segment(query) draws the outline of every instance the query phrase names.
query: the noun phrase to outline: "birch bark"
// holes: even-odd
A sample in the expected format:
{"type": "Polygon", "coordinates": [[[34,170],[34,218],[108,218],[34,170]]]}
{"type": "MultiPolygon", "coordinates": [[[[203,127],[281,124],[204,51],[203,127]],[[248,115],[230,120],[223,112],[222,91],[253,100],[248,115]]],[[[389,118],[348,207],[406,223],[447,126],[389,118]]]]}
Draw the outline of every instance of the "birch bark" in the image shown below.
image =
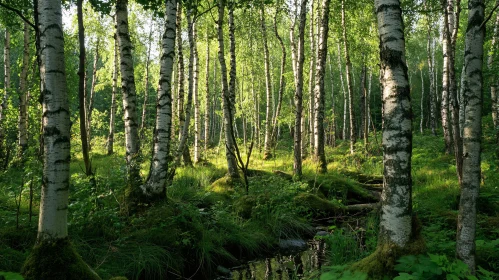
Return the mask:
{"type": "MultiPolygon", "coordinates": [[[[128,184],[134,192],[136,188],[141,185],[140,170],[140,149],[138,130],[137,106],[132,47],[132,43],[130,37],[128,22],[128,9],[127,11],[128,0],[116,0],[116,7],[117,35],[119,48],[121,75],[121,83],[124,113],[125,131],[126,157],[127,161],[128,184]]],[[[129,193],[133,196],[132,192],[129,193]]]]}
{"type": "Polygon", "coordinates": [[[28,117],[27,113],[28,107],[28,91],[27,80],[29,65],[29,41],[30,37],[29,30],[29,25],[24,21],[23,42],[23,47],[22,70],[20,76],[20,80],[19,107],[18,130],[18,146],[19,144],[18,156],[22,158],[24,152],[27,148],[28,144],[28,117]]]}
{"type": "Polygon", "coordinates": [[[481,147],[481,123],[483,79],[482,73],[483,55],[483,46],[485,34],[485,30],[481,25],[484,19],[484,0],[470,0],[468,3],[468,24],[465,36],[465,50],[464,63],[465,71],[463,87],[465,110],[465,119],[463,135],[463,177],[461,185],[461,192],[458,217],[456,251],[457,257],[467,264],[472,274],[475,274],[476,265],[475,260],[476,210],[477,205],[476,202],[479,193],[481,169],[480,165],[481,159],[480,151],[481,147]]]}
{"type": "Polygon", "coordinates": [[[394,244],[401,248],[407,247],[412,233],[412,189],[411,166],[412,144],[412,116],[410,100],[410,86],[408,81],[407,66],[405,58],[405,41],[403,31],[402,11],[398,0],[376,0],[375,4],[380,42],[381,77],[383,106],[383,127],[384,173],[380,227],[379,246],[385,244],[394,244]]]}
{"type": "Polygon", "coordinates": [[[115,120],[117,107],[116,98],[118,89],[117,85],[118,75],[118,53],[117,32],[114,35],[114,48],[113,71],[112,94],[111,101],[110,116],[109,127],[109,131],[107,143],[107,154],[110,155],[114,153],[114,140],[115,120]]]}
{"type": "Polygon", "coordinates": [[[145,194],[151,197],[162,198],[166,191],[166,183],[169,178],[168,169],[171,159],[170,150],[172,130],[172,76],[175,52],[177,5],[176,0],[166,0],[166,13],[165,30],[163,34],[161,43],[162,51],[160,66],[160,74],[156,104],[156,122],[153,141],[153,152],[149,174],[146,184],[143,185],[142,189],[145,194]]]}
{"type": "Polygon", "coordinates": [[[342,22],[343,38],[345,61],[346,75],[348,94],[349,120],[350,120],[349,127],[350,125],[350,153],[353,154],[354,152],[354,146],[356,142],[356,132],[354,111],[353,102],[353,90],[351,72],[351,65],[349,53],[348,43],[346,22],[345,9],[345,0],[341,0],[342,14],[341,13],[342,22]]]}
{"type": "Polygon", "coordinates": [[[325,95],[325,91],[324,84],[326,64],[327,52],[327,45],[329,26],[329,8],[330,0],[323,0],[320,19],[320,26],[318,44],[317,46],[318,50],[314,92],[315,96],[315,110],[314,114],[315,118],[314,123],[314,157],[319,163],[319,172],[324,173],[327,171],[327,166],[325,153],[324,134],[324,117],[325,95]]]}
{"type": "Polygon", "coordinates": [[[234,121],[230,119],[233,114],[231,113],[233,106],[230,90],[227,79],[227,68],[224,55],[223,21],[225,10],[226,0],[218,0],[218,16],[217,25],[218,33],[217,31],[219,48],[218,53],[219,62],[221,67],[222,93],[223,115],[225,131],[225,140],[226,156],[228,167],[228,173],[230,177],[239,178],[239,174],[237,169],[237,165],[235,156],[234,143],[231,135],[233,135],[233,128],[231,125],[234,121]]]}
{"type": "Polygon", "coordinates": [[[265,76],[266,92],[266,108],[265,127],[264,148],[264,152],[263,159],[268,159],[272,158],[271,144],[272,132],[272,115],[271,111],[272,101],[272,94],[270,72],[270,57],[267,40],[267,35],[265,19],[265,15],[264,6],[262,2],[260,9],[260,18],[262,37],[264,53],[265,76]]]}
{"type": "Polygon", "coordinates": [[[304,41],[306,18],[306,12],[307,0],[301,0],[299,17],[298,44],[294,61],[296,71],[295,72],[295,93],[294,97],[295,107],[295,123],[294,146],[294,165],[293,167],[294,175],[299,178],[302,176],[302,156],[301,152],[302,144],[302,122],[304,123],[302,119],[303,103],[303,75],[304,53],[304,41]]]}
{"type": "Polygon", "coordinates": [[[59,0],[39,0],[39,18],[41,54],[41,62],[40,75],[42,80],[41,97],[42,105],[43,145],[44,146],[42,188],[37,238],[40,243],[46,240],[67,238],[67,223],[68,199],[70,172],[69,166],[70,160],[70,120],[68,94],[65,71],[64,46],[61,5],[59,0]]]}

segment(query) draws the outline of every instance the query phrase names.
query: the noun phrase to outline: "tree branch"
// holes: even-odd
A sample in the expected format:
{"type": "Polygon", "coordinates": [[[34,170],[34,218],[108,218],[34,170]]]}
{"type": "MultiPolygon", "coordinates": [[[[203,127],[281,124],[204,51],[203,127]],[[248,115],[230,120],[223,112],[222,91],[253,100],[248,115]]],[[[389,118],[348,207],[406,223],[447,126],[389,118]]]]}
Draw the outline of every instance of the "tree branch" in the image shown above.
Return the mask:
{"type": "Polygon", "coordinates": [[[499,6],[499,2],[498,1],[490,13],[487,17],[481,24],[479,28],[480,29],[482,29],[484,26],[490,19],[494,13],[495,11],[499,6]]]}
{"type": "Polygon", "coordinates": [[[20,10],[16,9],[5,4],[1,2],[0,3],[0,7],[2,7],[15,13],[23,20],[35,30],[36,30],[36,26],[25,17],[20,10]]]}

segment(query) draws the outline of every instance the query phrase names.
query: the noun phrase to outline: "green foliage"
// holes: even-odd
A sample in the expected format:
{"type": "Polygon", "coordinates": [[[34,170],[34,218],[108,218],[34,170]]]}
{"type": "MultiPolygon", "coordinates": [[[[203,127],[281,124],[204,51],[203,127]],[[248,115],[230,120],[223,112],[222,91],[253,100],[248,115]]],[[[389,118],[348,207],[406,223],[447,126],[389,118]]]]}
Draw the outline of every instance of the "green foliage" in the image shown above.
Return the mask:
{"type": "Polygon", "coordinates": [[[321,273],[320,280],[364,280],[368,279],[368,275],[365,273],[357,271],[352,271],[348,270],[348,266],[344,265],[342,266],[337,266],[327,267],[323,268],[328,271],[322,274],[321,273]]]}
{"type": "Polygon", "coordinates": [[[395,270],[399,272],[399,276],[395,277],[394,280],[425,279],[465,279],[473,280],[476,279],[494,279],[493,277],[497,275],[480,267],[477,272],[477,276],[471,275],[468,266],[460,260],[450,260],[444,255],[437,255],[429,254],[427,255],[416,255],[418,256],[410,255],[404,256],[397,260],[398,264],[395,266],[395,270]]]}
{"type": "Polygon", "coordinates": [[[11,280],[23,280],[24,278],[20,274],[12,272],[4,272],[0,271],[0,279],[11,280]],[[3,277],[5,278],[2,278],[3,277]]]}

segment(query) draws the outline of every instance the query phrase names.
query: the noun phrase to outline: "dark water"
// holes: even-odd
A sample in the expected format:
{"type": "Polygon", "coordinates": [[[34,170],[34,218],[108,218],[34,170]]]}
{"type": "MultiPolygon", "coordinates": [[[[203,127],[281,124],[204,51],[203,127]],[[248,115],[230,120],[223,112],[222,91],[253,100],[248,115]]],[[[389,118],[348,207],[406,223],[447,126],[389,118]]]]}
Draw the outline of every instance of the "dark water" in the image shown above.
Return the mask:
{"type": "Polygon", "coordinates": [[[315,274],[318,276],[318,272],[325,261],[326,257],[326,247],[323,240],[311,240],[307,242],[307,246],[299,251],[278,252],[274,257],[250,261],[243,265],[236,267],[230,268],[230,274],[224,275],[216,279],[232,279],[236,280],[265,279],[301,279],[309,277],[315,274]]]}

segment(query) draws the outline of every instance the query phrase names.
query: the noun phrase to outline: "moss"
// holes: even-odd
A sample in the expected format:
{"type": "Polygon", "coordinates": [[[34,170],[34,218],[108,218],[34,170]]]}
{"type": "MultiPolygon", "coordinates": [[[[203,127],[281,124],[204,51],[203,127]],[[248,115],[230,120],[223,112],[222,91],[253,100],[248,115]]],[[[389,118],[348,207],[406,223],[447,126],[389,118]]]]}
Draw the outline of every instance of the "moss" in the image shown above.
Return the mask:
{"type": "Polygon", "coordinates": [[[25,262],[21,271],[26,280],[35,279],[66,280],[100,280],[101,278],[86,264],[75,250],[68,238],[63,239],[47,240],[43,241],[35,246],[25,262]]]}
{"type": "Polygon", "coordinates": [[[245,195],[236,200],[233,205],[234,210],[237,214],[243,218],[248,219],[251,217],[252,210],[254,206],[255,206],[257,201],[255,197],[251,195],[245,195]]]}
{"type": "Polygon", "coordinates": [[[302,206],[308,208],[312,210],[322,211],[330,213],[342,212],[345,208],[340,202],[336,201],[330,201],[326,199],[321,198],[316,195],[308,193],[301,193],[294,197],[294,200],[297,205],[302,206]]]}
{"type": "Polygon", "coordinates": [[[309,182],[310,189],[316,189],[326,197],[329,198],[337,198],[345,200],[347,199],[351,201],[356,203],[365,202],[371,202],[376,201],[376,198],[372,195],[358,183],[343,177],[338,176],[333,174],[319,175],[315,180],[309,182]]]}
{"type": "Polygon", "coordinates": [[[122,276],[116,276],[118,277],[113,277],[108,280],[128,280],[126,277],[122,276]]]}
{"type": "Polygon", "coordinates": [[[20,271],[21,268],[26,257],[25,254],[19,251],[13,249],[4,245],[0,244],[0,271],[20,271]],[[4,256],[8,256],[9,257],[4,257],[4,256]]]}
{"type": "Polygon", "coordinates": [[[236,186],[237,187],[242,187],[243,185],[241,179],[237,178],[233,178],[229,176],[225,176],[221,178],[212,183],[211,188],[210,186],[210,191],[217,193],[225,194],[229,195],[234,194],[236,186]]]}
{"type": "Polygon", "coordinates": [[[30,249],[35,242],[36,238],[36,230],[33,228],[23,228],[9,227],[0,229],[0,241],[12,248],[16,250],[22,251],[30,249]]]}
{"type": "Polygon", "coordinates": [[[405,255],[418,255],[426,252],[426,244],[421,234],[422,225],[416,216],[413,216],[412,223],[412,235],[410,240],[406,246],[402,248],[393,243],[385,242],[378,243],[378,246],[374,253],[363,259],[353,264],[349,269],[353,271],[360,271],[368,274],[369,279],[382,279],[387,275],[394,274],[394,266],[399,258],[405,255]]]}

